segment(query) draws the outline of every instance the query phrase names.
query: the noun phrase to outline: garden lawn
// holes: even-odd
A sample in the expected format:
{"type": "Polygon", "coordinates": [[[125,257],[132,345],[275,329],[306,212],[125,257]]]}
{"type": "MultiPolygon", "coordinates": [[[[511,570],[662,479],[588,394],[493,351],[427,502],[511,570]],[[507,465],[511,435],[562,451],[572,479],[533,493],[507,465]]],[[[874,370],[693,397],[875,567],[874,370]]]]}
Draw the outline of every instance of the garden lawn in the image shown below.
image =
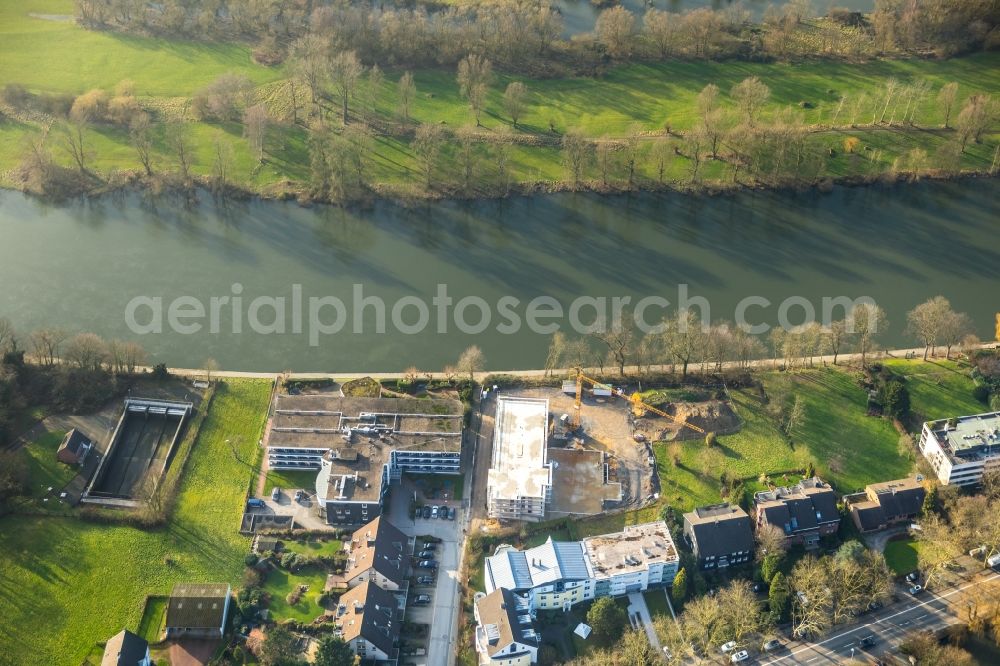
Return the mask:
{"type": "Polygon", "coordinates": [[[283,550],[285,551],[298,553],[312,557],[332,557],[338,553],[343,552],[343,542],[334,539],[328,540],[310,539],[306,542],[296,541],[291,541],[283,542],[283,550]]]}
{"type": "Polygon", "coordinates": [[[310,471],[296,470],[268,470],[265,485],[265,495],[269,496],[274,487],[279,487],[286,493],[290,490],[303,489],[310,495],[315,493],[316,478],[318,474],[317,470],[310,471]]]}
{"type": "Polygon", "coordinates": [[[136,633],[143,638],[149,643],[159,643],[161,631],[164,627],[166,613],[168,601],[168,596],[150,596],[148,600],[136,633]]]}
{"type": "Polygon", "coordinates": [[[48,432],[24,447],[23,451],[27,461],[29,473],[30,492],[32,497],[43,497],[47,495],[47,490],[50,486],[56,494],[76,476],[79,470],[78,466],[69,465],[59,462],[56,458],[56,452],[66,433],[62,432],[48,432]]]}
{"type": "Polygon", "coordinates": [[[917,569],[918,565],[918,555],[920,543],[912,538],[908,537],[904,539],[889,541],[886,546],[884,553],[887,565],[898,575],[904,575],[917,569]]]}
{"type": "Polygon", "coordinates": [[[166,595],[177,582],[195,581],[239,583],[250,543],[237,532],[246,492],[258,454],[257,447],[270,394],[270,382],[258,380],[228,380],[219,385],[184,471],[175,510],[168,525],[155,531],[85,522],[77,519],[14,516],[0,518],[0,608],[4,608],[4,631],[0,632],[0,653],[13,664],[28,666],[36,664],[78,666],[98,641],[106,640],[124,627],[138,631],[146,595],[166,595]]]}
{"type": "Polygon", "coordinates": [[[664,588],[656,588],[643,593],[647,607],[649,611],[651,618],[655,620],[658,616],[670,617],[670,613],[666,597],[664,588]]]}
{"type": "Polygon", "coordinates": [[[315,568],[305,569],[296,574],[292,574],[281,568],[270,571],[262,588],[271,596],[268,608],[276,621],[291,619],[307,623],[326,612],[317,602],[318,596],[323,593],[327,577],[325,572],[315,568]],[[290,606],[285,599],[298,585],[307,585],[308,589],[296,604],[290,606]]]}
{"type": "Polygon", "coordinates": [[[919,360],[887,359],[884,364],[895,373],[905,375],[914,421],[920,422],[988,411],[988,407],[971,396],[975,384],[971,377],[969,367],[952,361],[933,358],[926,362],[919,360]]]}

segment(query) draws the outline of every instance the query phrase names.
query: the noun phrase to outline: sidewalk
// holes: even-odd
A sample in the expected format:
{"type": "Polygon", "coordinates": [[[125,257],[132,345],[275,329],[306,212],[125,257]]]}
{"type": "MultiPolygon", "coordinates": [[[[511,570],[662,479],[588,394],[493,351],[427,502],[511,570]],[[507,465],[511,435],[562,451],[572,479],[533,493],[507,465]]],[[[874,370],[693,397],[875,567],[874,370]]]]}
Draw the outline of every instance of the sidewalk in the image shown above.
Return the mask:
{"type": "Polygon", "coordinates": [[[662,649],[654,628],[643,594],[641,592],[628,594],[630,604],[627,610],[630,620],[637,615],[643,626],[650,644],[655,650],[658,655],[662,654],[662,649]]]}

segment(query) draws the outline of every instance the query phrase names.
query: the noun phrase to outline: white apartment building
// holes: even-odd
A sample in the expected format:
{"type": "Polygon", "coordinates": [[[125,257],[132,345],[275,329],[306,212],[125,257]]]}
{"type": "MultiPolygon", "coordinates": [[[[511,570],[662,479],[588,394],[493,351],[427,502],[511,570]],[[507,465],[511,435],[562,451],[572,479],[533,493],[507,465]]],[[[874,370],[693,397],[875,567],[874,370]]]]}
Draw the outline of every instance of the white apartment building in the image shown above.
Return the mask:
{"type": "Polygon", "coordinates": [[[964,486],[978,484],[986,471],[1000,469],[1000,412],[992,412],[924,423],[919,444],[921,452],[930,464],[942,484],[964,486]]]}
{"type": "Polygon", "coordinates": [[[603,596],[617,596],[645,590],[656,585],[671,585],[679,567],[679,557],[666,524],[661,521],[626,527],[623,532],[585,538],[581,541],[557,542],[550,538],[540,546],[522,551],[503,545],[485,563],[485,583],[488,594],[500,589],[508,589],[526,598],[532,611],[554,609],[567,610],[577,603],[603,596]]]}

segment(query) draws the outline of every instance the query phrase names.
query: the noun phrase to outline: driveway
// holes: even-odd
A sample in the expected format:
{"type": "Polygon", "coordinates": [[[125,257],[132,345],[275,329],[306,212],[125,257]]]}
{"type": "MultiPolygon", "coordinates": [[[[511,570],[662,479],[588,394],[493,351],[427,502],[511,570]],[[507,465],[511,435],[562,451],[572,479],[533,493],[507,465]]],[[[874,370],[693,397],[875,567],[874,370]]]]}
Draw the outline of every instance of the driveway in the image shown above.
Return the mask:
{"type": "Polygon", "coordinates": [[[202,666],[210,661],[213,655],[220,645],[220,640],[185,640],[171,643],[168,652],[171,666],[202,666]]]}
{"type": "Polygon", "coordinates": [[[643,594],[639,593],[632,593],[628,595],[630,605],[627,610],[630,619],[638,616],[638,621],[641,623],[651,645],[657,654],[661,654],[662,649],[654,628],[643,594]]]}
{"type": "MultiPolygon", "coordinates": [[[[420,661],[420,657],[407,658],[425,666],[448,666],[457,634],[458,615],[461,611],[459,576],[460,545],[462,537],[460,526],[464,519],[464,509],[461,501],[438,502],[458,509],[458,515],[454,521],[435,519],[409,519],[409,503],[414,491],[413,486],[404,479],[401,485],[393,486],[390,496],[388,511],[390,522],[406,534],[413,537],[428,535],[442,539],[437,550],[439,567],[430,605],[423,607],[408,607],[408,621],[427,623],[430,627],[426,662],[420,661]]],[[[426,588],[411,589],[410,597],[417,593],[432,593],[426,588]]]]}
{"type": "Polygon", "coordinates": [[[863,535],[862,538],[866,545],[872,550],[883,553],[887,545],[894,537],[908,534],[908,526],[899,526],[880,531],[875,533],[863,535]]]}

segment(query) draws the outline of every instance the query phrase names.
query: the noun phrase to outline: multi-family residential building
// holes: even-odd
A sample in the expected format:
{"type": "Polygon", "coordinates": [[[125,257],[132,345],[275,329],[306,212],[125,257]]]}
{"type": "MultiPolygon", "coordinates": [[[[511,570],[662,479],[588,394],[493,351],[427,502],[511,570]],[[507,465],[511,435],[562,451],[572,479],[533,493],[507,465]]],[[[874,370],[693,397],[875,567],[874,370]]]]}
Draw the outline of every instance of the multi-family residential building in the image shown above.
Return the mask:
{"type": "Polygon", "coordinates": [[[740,506],[723,503],[695,508],[692,512],[684,514],[684,534],[702,569],[715,569],[744,564],[753,560],[754,542],[751,518],[740,506]]]}
{"type": "Polygon", "coordinates": [[[341,638],[360,659],[362,663],[379,662],[397,663],[399,655],[398,644],[406,598],[384,589],[374,582],[368,581],[351,589],[340,597],[334,616],[334,623],[341,638]]]}
{"type": "Polygon", "coordinates": [[[840,522],[836,495],[830,486],[817,477],[804,479],[792,487],[778,487],[770,490],[757,492],[754,496],[755,510],[755,521],[758,529],[767,524],[773,525],[784,533],[789,543],[802,544],[808,549],[818,547],[820,538],[837,532],[840,522]]]}
{"type": "Polygon", "coordinates": [[[348,555],[347,566],[343,578],[343,583],[352,588],[367,582],[375,582],[385,590],[396,591],[405,587],[410,558],[412,555],[414,542],[383,517],[379,517],[354,532],[349,543],[345,544],[348,555]]]}
{"type": "Polygon", "coordinates": [[[477,625],[475,636],[475,642],[480,664],[484,666],[528,666],[537,662],[540,639],[533,622],[529,601],[506,588],[500,588],[476,600],[474,612],[477,625]]]}
{"type": "Polygon", "coordinates": [[[897,524],[907,523],[917,518],[921,514],[926,490],[920,478],[911,477],[902,479],[867,485],[863,493],[844,497],[848,505],[853,521],[861,532],[878,531],[897,524]]]}
{"type": "Polygon", "coordinates": [[[491,461],[487,482],[487,504],[490,517],[505,520],[537,521],[544,518],[547,504],[551,501],[552,469],[547,459],[547,445],[549,410],[549,402],[543,399],[502,396],[498,398],[491,461]]]}
{"type": "Polygon", "coordinates": [[[431,400],[411,398],[358,398],[327,395],[277,395],[266,436],[268,466],[272,469],[317,470],[315,498],[328,523],[336,525],[357,525],[367,523],[379,515],[391,483],[399,480],[404,472],[460,474],[463,415],[461,402],[454,400],[431,400]]]}
{"type": "Polygon", "coordinates": [[[922,453],[934,470],[941,483],[965,486],[979,484],[985,471],[1000,470],[1000,411],[979,414],[923,423],[919,446],[922,453]]]}
{"type": "Polygon", "coordinates": [[[661,521],[626,527],[622,532],[586,538],[581,541],[560,542],[550,538],[542,545],[522,551],[509,546],[501,546],[485,563],[485,583],[488,594],[500,589],[507,589],[527,599],[531,610],[558,609],[567,610],[579,602],[604,596],[617,596],[672,583],[678,569],[679,557],[666,524],[661,521]]]}

